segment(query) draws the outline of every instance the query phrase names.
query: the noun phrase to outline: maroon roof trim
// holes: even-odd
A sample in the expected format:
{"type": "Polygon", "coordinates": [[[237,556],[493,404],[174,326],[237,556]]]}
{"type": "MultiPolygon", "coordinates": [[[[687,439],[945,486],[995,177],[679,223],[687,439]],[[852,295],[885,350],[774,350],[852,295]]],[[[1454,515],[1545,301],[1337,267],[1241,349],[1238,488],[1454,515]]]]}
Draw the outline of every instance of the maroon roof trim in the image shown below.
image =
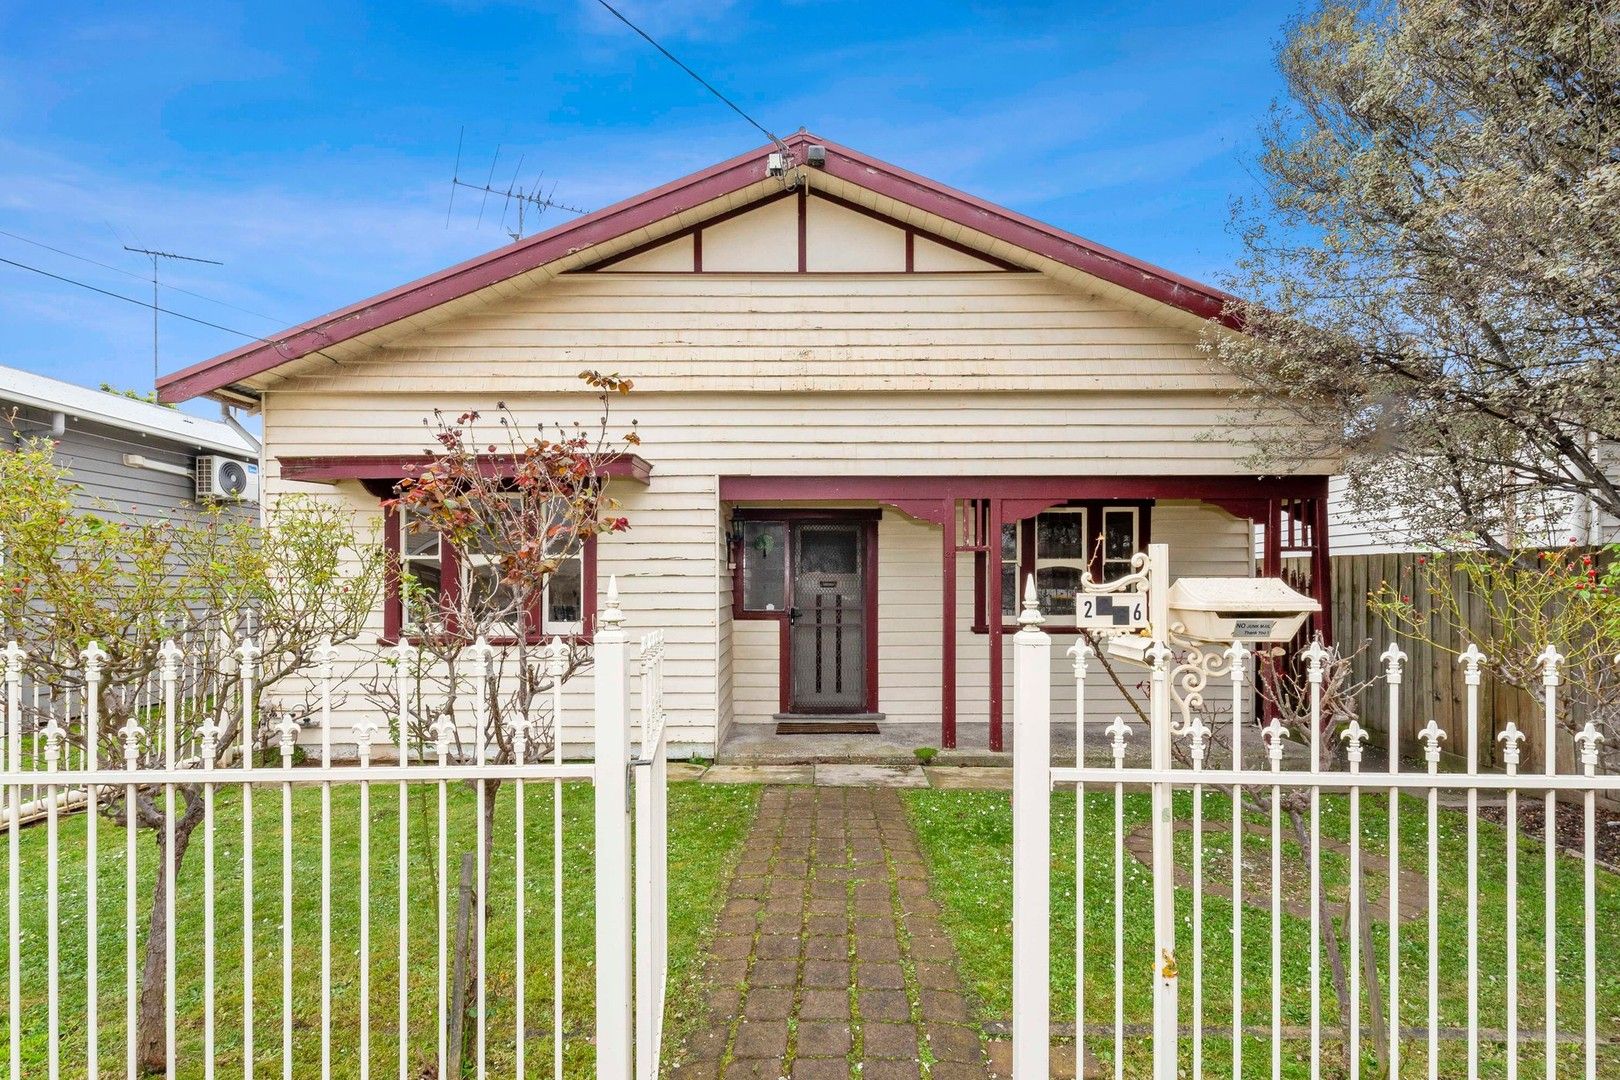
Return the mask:
{"type": "Polygon", "coordinates": [[[1043,500],[1110,500],[1189,499],[1216,502],[1253,498],[1261,503],[1280,498],[1325,496],[1327,477],[1306,475],[1264,477],[1220,475],[1168,476],[805,476],[720,476],[719,496],[722,501],[760,503],[807,500],[866,500],[882,502],[976,498],[1043,500]]]}
{"type": "MultiPolygon", "coordinates": [[[[434,460],[429,454],[416,455],[283,456],[278,458],[281,479],[316,482],[330,482],[339,480],[390,481],[398,480],[434,460]]],[[[644,485],[649,482],[652,465],[637,454],[608,456],[598,464],[598,473],[609,478],[626,479],[644,485]]],[[[513,463],[509,456],[483,459],[493,475],[510,475],[513,463]]]]}
{"type": "MultiPolygon", "coordinates": [[[[251,343],[159,379],[159,399],[169,403],[211,393],[322,349],[362,335],[696,207],[764,179],[764,160],[771,147],[761,147],[552,229],[302,324],[268,340],[251,343]]],[[[786,141],[794,150],[816,142],[827,147],[826,166],[820,171],[1196,315],[1237,325],[1224,309],[1232,297],[1209,287],[801,131],[786,141]]]]}

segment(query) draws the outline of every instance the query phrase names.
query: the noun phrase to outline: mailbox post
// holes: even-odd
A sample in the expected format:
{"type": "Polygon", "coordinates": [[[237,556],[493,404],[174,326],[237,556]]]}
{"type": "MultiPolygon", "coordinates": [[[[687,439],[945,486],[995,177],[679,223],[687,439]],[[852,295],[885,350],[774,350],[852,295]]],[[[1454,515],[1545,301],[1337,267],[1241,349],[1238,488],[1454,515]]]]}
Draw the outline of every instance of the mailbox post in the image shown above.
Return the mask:
{"type": "MultiPolygon", "coordinates": [[[[1178,694],[1176,688],[1182,681],[1202,687],[1202,677],[1225,671],[1234,655],[1241,656],[1244,643],[1291,641],[1308,615],[1321,609],[1318,602],[1274,578],[1184,578],[1170,584],[1167,545],[1150,544],[1142,580],[1136,593],[1114,598],[1111,606],[1127,614],[1114,620],[1119,627],[1106,642],[1110,655],[1150,667],[1150,711],[1152,859],[1154,902],[1153,1008],[1154,1072],[1155,1080],[1174,1080],[1177,1074],[1179,973],[1175,947],[1173,786],[1170,779],[1173,738],[1189,733],[1199,721],[1191,713],[1202,700],[1196,693],[1178,694]],[[1181,724],[1172,721],[1172,701],[1180,707],[1181,724]],[[1232,647],[1212,652],[1205,647],[1217,644],[1232,647]],[[1145,613],[1135,602],[1145,597],[1145,613]]],[[[1097,612],[1098,629],[1110,629],[1100,624],[1107,613],[1097,612]]]]}

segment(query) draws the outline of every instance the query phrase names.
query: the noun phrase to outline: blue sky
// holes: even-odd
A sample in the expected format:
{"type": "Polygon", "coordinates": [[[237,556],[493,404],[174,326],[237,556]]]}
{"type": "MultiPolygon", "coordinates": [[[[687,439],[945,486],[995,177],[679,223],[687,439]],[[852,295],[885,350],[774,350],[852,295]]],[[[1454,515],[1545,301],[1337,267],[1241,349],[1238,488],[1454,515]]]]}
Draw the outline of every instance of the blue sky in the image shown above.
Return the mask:
{"type": "MultiPolygon", "coordinates": [[[[0,231],[0,256],[147,301],[149,263],[120,249],[126,244],[218,259],[224,266],[165,264],[163,307],[261,336],[506,242],[498,207],[459,193],[447,223],[449,180],[463,127],[463,177],[483,181],[499,148],[495,182],[531,184],[542,169],[558,200],[592,210],[759,144],[760,136],[590,0],[362,4],[350,2],[95,4],[0,0],[0,231]],[[39,243],[110,265],[110,269],[36,247],[39,243]]],[[[1296,3],[913,3],[832,0],[625,0],[622,10],[779,135],[800,127],[1191,276],[1218,283],[1237,247],[1227,227],[1231,198],[1252,193],[1257,128],[1281,86],[1271,56],[1296,3]]],[[[151,312],[0,263],[0,362],[86,383],[151,388],[151,312]]],[[[161,367],[171,371],[244,342],[244,337],[163,317],[161,367]]]]}

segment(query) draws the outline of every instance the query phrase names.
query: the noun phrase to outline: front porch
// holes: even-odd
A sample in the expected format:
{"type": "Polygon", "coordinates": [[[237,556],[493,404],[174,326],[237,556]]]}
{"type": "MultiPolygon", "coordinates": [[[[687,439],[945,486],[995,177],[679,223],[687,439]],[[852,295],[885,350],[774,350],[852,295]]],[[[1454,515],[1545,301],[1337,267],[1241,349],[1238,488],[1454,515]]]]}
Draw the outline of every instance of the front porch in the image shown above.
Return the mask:
{"type": "MultiPolygon", "coordinates": [[[[1034,575],[1049,631],[1061,639],[1053,660],[1054,701],[1073,710],[1073,682],[1062,638],[1074,638],[1075,597],[1083,573],[1104,579],[1124,572],[1131,556],[1153,540],[1170,544],[1172,577],[1278,575],[1323,604],[1323,631],[1330,627],[1325,477],[721,477],[719,494],[727,526],[729,620],[722,611],[722,687],[717,756],[736,763],[827,761],[914,764],[918,747],[931,747],[958,764],[1003,762],[1011,741],[1004,708],[1011,675],[1006,636],[1016,631],[1016,583],[1034,575]],[[844,720],[869,729],[791,735],[779,724],[844,720]]],[[[1123,670],[1111,692],[1088,698],[1087,723],[1099,732],[1117,712],[1129,714],[1132,672],[1123,670]]],[[[1074,752],[1074,724],[1055,732],[1061,754],[1074,752]]]]}

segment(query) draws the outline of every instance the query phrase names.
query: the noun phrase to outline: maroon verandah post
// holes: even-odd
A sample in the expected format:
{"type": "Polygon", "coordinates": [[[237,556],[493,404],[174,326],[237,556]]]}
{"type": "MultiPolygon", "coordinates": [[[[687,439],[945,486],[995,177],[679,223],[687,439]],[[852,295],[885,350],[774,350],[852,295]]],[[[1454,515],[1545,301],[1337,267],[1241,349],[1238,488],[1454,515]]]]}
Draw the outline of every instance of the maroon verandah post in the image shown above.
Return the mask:
{"type": "Polygon", "coordinates": [[[954,749],[956,745],[956,585],[958,530],[955,498],[947,498],[942,501],[942,615],[941,638],[941,743],[942,749],[954,749]]]}
{"type": "Polygon", "coordinates": [[[1003,499],[992,497],[989,501],[989,520],[985,544],[989,552],[987,571],[988,597],[986,619],[989,641],[989,751],[998,752],[1004,749],[1003,730],[1003,641],[1001,544],[1003,499]]]}

